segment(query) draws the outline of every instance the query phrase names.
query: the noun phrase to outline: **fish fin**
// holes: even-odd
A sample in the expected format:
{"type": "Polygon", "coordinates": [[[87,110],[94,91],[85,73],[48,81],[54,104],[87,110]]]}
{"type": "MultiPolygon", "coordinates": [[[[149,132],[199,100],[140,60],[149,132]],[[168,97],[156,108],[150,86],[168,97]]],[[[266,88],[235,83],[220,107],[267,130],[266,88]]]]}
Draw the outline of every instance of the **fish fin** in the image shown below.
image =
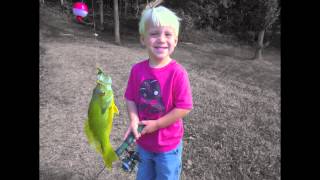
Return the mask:
{"type": "Polygon", "coordinates": [[[113,101],[114,114],[115,112],[118,116],[119,115],[119,111],[117,107],[113,101]]]}
{"type": "Polygon", "coordinates": [[[107,107],[106,106],[101,108],[101,112],[103,115],[106,111],[107,107]]]}
{"type": "Polygon", "coordinates": [[[106,167],[110,169],[112,168],[112,164],[113,162],[118,160],[119,159],[117,155],[109,143],[106,147],[106,148],[103,153],[103,159],[106,167]]]}
{"type": "Polygon", "coordinates": [[[98,152],[102,154],[102,152],[101,143],[98,141],[96,139],[93,134],[91,129],[90,128],[88,120],[85,121],[84,130],[85,134],[87,138],[88,142],[93,149],[94,149],[98,152]]]}
{"type": "Polygon", "coordinates": [[[102,104],[101,111],[102,115],[103,114],[105,113],[107,109],[110,105],[110,103],[112,102],[108,101],[104,104],[102,104]]]}

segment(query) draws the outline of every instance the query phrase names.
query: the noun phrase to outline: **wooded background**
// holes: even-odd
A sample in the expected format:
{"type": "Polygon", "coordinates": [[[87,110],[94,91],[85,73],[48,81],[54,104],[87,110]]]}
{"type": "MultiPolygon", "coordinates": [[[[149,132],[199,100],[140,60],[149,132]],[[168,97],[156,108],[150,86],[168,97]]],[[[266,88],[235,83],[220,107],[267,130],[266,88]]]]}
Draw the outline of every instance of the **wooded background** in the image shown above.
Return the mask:
{"type": "MultiPolygon", "coordinates": [[[[180,18],[182,18],[181,35],[182,36],[191,29],[206,30],[208,29],[216,31],[223,34],[230,34],[235,36],[242,40],[250,41],[256,48],[254,59],[262,59],[262,50],[270,44],[270,41],[266,38],[265,34],[271,37],[276,33],[280,34],[281,20],[280,12],[281,8],[281,0],[195,0],[167,0],[161,4],[175,11],[180,18]]],[[[81,0],[87,4],[89,8],[89,14],[95,14],[94,17],[99,16],[100,22],[100,30],[104,30],[104,16],[113,11],[114,23],[114,31],[115,41],[117,44],[121,44],[120,35],[120,26],[119,17],[128,18],[134,18],[138,19],[143,9],[151,1],[147,0],[81,0]]],[[[72,14],[72,3],[80,1],[80,0],[56,0],[56,2],[60,4],[63,9],[68,9],[72,14]]],[[[40,3],[45,3],[45,0],[40,0],[40,3]]]]}

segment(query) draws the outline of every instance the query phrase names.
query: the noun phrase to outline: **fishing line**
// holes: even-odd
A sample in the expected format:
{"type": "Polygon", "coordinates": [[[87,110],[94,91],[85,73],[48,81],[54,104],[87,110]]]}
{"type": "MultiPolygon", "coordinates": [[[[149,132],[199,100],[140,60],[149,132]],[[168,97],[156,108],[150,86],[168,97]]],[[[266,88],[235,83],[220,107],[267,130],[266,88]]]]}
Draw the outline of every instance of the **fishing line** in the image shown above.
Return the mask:
{"type": "MultiPolygon", "coordinates": [[[[93,0],[90,2],[93,4],[91,4],[93,16],[93,24],[94,34],[93,34],[95,41],[96,44],[98,44],[97,37],[99,35],[96,33],[96,29],[95,16],[94,9],[93,0]]],[[[106,165],[104,165],[104,166],[93,178],[93,180],[96,180],[104,170],[106,167],[106,165]]],[[[67,16],[68,22],[70,24],[72,23],[71,18],[68,13],[65,12],[63,8],[62,10],[62,13],[67,16]]],[[[95,58],[94,60],[96,61],[98,59],[97,52],[98,45],[95,48],[95,58]]],[[[83,3],[83,0],[80,1],[83,3]]],[[[86,24],[85,21],[84,23],[86,24]]]]}
{"type": "Polygon", "coordinates": [[[104,166],[104,168],[95,176],[94,180],[97,179],[98,179],[99,175],[103,172],[106,166],[104,166]]]}
{"type": "MultiPolygon", "coordinates": [[[[93,23],[94,35],[95,41],[97,44],[97,38],[98,34],[96,33],[96,29],[95,16],[94,9],[93,0],[92,1],[92,5],[91,3],[93,16],[92,19],[93,17],[93,23]]],[[[97,60],[97,46],[95,49],[95,60],[97,60]]]]}
{"type": "MultiPolygon", "coordinates": [[[[93,33],[95,41],[95,42],[97,45],[95,48],[95,63],[98,58],[97,55],[98,42],[97,39],[98,34],[96,32],[96,27],[95,18],[94,7],[93,0],[90,2],[93,4],[91,4],[93,16],[92,19],[93,17],[93,23],[94,35],[93,33]]],[[[98,179],[99,175],[103,172],[106,167],[106,166],[105,164],[102,170],[100,170],[100,172],[92,179],[96,180],[94,179],[98,179]]]]}

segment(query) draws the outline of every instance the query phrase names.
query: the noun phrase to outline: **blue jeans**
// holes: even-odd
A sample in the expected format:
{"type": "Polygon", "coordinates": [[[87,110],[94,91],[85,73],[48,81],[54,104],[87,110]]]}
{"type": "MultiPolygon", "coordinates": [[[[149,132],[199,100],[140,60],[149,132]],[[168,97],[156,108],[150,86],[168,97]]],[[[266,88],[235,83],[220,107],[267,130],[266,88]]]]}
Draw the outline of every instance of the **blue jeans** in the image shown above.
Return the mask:
{"type": "Polygon", "coordinates": [[[173,150],[167,152],[161,153],[155,153],[144,150],[141,146],[137,145],[137,151],[141,160],[141,161],[138,166],[138,170],[136,178],[138,180],[179,180],[182,167],[182,152],[183,146],[181,141],[179,145],[173,150]]]}

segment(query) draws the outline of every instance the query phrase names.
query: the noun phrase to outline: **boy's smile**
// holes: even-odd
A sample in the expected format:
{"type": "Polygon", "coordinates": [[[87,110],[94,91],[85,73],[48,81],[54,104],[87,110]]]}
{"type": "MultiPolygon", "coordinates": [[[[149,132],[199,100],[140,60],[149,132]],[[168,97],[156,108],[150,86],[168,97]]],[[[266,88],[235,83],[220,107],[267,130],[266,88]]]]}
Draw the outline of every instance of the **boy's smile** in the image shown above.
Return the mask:
{"type": "Polygon", "coordinates": [[[159,26],[161,27],[154,26],[150,23],[147,23],[146,30],[146,34],[141,37],[141,41],[147,48],[150,59],[154,65],[167,64],[170,60],[170,56],[173,52],[177,44],[177,36],[176,36],[173,28],[168,26],[159,26]]]}
{"type": "Polygon", "coordinates": [[[168,47],[159,47],[158,46],[154,47],[156,49],[154,50],[158,52],[159,53],[163,53],[166,49],[167,51],[168,47]]]}

